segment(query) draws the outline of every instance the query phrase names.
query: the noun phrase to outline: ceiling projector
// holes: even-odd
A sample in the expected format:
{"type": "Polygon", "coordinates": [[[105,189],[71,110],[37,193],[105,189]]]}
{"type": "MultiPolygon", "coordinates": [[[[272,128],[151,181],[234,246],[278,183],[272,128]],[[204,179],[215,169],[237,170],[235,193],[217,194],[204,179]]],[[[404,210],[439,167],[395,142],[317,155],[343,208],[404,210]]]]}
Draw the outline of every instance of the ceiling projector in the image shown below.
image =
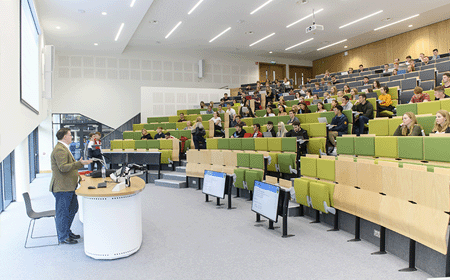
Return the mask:
{"type": "Polygon", "coordinates": [[[306,33],[308,33],[316,31],[322,31],[324,30],[324,26],[322,25],[316,25],[314,22],[314,24],[306,28],[306,33]]]}

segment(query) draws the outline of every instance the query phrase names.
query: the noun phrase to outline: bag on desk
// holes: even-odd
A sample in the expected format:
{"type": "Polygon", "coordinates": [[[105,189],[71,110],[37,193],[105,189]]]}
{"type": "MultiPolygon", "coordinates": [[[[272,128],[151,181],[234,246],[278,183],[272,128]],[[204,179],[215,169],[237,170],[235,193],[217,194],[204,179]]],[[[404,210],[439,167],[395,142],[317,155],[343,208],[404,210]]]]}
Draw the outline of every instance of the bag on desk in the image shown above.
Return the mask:
{"type": "MultiPolygon", "coordinates": [[[[95,170],[90,173],[90,177],[93,178],[100,178],[102,177],[102,173],[101,170],[95,170]]],[[[107,169],[106,172],[106,177],[107,177],[111,176],[109,175],[115,172],[117,170],[113,169],[107,169]]]]}

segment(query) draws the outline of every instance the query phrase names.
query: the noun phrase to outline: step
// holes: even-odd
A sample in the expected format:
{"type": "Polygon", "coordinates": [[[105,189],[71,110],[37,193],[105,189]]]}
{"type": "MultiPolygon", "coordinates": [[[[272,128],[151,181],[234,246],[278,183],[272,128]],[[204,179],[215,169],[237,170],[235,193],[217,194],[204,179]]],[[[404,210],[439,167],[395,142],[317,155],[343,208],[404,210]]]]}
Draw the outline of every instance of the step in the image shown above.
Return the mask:
{"type": "Polygon", "coordinates": [[[175,172],[171,172],[169,173],[163,173],[162,175],[162,179],[168,180],[179,181],[186,182],[186,173],[175,172]]]}
{"type": "Polygon", "coordinates": [[[179,172],[186,173],[186,166],[177,166],[176,168],[176,172],[179,172]]]}
{"type": "Polygon", "coordinates": [[[175,188],[186,188],[187,186],[185,180],[184,182],[171,180],[163,179],[158,179],[156,180],[155,181],[155,186],[159,186],[175,188]]]}

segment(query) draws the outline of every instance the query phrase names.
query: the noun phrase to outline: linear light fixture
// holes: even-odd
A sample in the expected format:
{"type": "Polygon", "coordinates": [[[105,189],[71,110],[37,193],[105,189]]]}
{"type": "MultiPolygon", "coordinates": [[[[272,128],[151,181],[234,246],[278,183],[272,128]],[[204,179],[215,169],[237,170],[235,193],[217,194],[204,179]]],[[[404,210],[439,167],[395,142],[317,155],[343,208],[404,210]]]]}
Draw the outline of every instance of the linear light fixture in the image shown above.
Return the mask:
{"type": "Polygon", "coordinates": [[[249,45],[250,47],[268,38],[276,34],[274,33],[271,34],[253,43],[249,45]]]}
{"type": "Polygon", "coordinates": [[[362,18],[358,19],[354,21],[339,27],[339,29],[344,28],[348,26],[363,20],[371,17],[383,12],[383,10],[379,10],[381,11],[378,11],[362,18]]]}
{"type": "Polygon", "coordinates": [[[228,28],[215,37],[208,42],[210,43],[212,42],[224,34],[232,28],[230,27],[228,27],[228,28]]]}
{"type": "MultiPolygon", "coordinates": [[[[286,26],[286,28],[288,28],[308,18],[313,16],[313,13],[312,13],[308,15],[295,22],[292,23],[286,26]]],[[[314,12],[314,14],[318,14],[320,12],[324,10],[325,9],[319,9],[319,10],[314,12]]]]}
{"type": "Polygon", "coordinates": [[[196,4],[188,13],[188,15],[192,13],[204,0],[199,0],[196,4]]]}
{"type": "Polygon", "coordinates": [[[137,0],[132,0],[132,3],[131,1],[130,7],[133,7],[136,1],[137,0]]]}
{"type": "Polygon", "coordinates": [[[250,15],[254,14],[255,13],[262,8],[267,5],[274,0],[269,0],[263,4],[250,13],[250,15]]]}
{"type": "Polygon", "coordinates": [[[115,38],[115,41],[117,41],[123,29],[124,25],[124,23],[122,23],[115,38]]]}
{"type": "Polygon", "coordinates": [[[180,22],[178,22],[176,26],[166,35],[165,39],[167,39],[179,26],[182,22],[181,20],[180,22]]]}
{"type": "Polygon", "coordinates": [[[302,42],[287,48],[284,50],[288,50],[303,44],[313,40],[315,38],[311,38],[302,42]]]}
{"type": "Polygon", "coordinates": [[[415,17],[419,16],[421,14],[417,14],[415,15],[414,15],[410,17],[397,21],[393,23],[388,24],[384,26],[379,27],[373,30],[376,31],[392,25],[402,22],[415,17]]]}
{"type": "Polygon", "coordinates": [[[336,42],[332,44],[322,47],[316,50],[319,51],[326,48],[339,44],[343,42],[347,41],[347,39],[345,39],[338,42],[336,42]]]}

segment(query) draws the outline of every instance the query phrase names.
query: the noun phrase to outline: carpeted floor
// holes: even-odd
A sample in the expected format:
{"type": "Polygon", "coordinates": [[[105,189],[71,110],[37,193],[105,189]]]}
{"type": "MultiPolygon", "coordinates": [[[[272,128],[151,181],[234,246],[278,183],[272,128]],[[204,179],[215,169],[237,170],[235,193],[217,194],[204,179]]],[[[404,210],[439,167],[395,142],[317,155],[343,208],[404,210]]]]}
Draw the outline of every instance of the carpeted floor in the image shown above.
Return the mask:
{"type": "MultiPolygon", "coordinates": [[[[76,245],[64,245],[30,249],[23,248],[29,220],[25,212],[24,204],[17,202],[11,204],[0,216],[0,279],[335,279],[427,279],[429,275],[421,271],[400,274],[397,269],[407,267],[407,263],[392,255],[374,256],[370,254],[378,249],[368,242],[347,243],[353,237],[347,232],[327,232],[328,226],[321,224],[310,224],[310,218],[296,217],[289,218],[289,233],[296,236],[289,238],[281,238],[281,228],[268,231],[266,221],[263,227],[255,227],[255,215],[251,210],[251,203],[243,199],[233,199],[233,205],[237,209],[216,208],[215,202],[205,203],[202,193],[193,189],[175,189],[160,187],[148,184],[142,194],[143,212],[143,243],[139,252],[127,258],[109,261],[94,260],[84,254],[83,242],[76,245]]],[[[54,208],[54,197],[47,191],[51,174],[43,174],[33,182],[30,193],[35,211],[41,211],[54,208]]],[[[37,220],[35,235],[55,234],[53,220],[37,220]]],[[[72,230],[82,235],[83,226],[76,216],[72,230]]],[[[46,240],[32,240],[32,245],[46,240]]]]}

